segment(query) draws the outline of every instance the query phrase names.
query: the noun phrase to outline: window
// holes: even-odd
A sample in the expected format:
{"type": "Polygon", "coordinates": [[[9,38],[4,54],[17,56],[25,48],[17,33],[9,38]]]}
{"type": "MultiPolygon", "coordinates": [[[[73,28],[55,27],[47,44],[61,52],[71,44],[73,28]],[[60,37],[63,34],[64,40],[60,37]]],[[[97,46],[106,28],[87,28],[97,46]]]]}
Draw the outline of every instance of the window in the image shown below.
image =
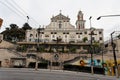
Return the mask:
{"type": "Polygon", "coordinates": [[[65,32],[62,33],[65,34],[65,32]]]}
{"type": "Polygon", "coordinates": [[[80,35],[78,35],[78,38],[80,38],[80,35]]]}
{"type": "Polygon", "coordinates": [[[62,24],[59,24],[59,29],[61,29],[62,24]]]}
{"type": "Polygon", "coordinates": [[[61,29],[62,25],[60,20],[59,23],[59,29],[61,29]]]}
{"type": "Polygon", "coordinates": [[[50,33],[53,34],[53,32],[50,33]]]}
{"type": "Polygon", "coordinates": [[[66,33],[69,34],[69,32],[66,33]]]}
{"type": "Polygon", "coordinates": [[[36,36],[37,38],[37,33],[36,36]]]}
{"type": "Polygon", "coordinates": [[[57,34],[57,32],[54,32],[54,34],[57,34]]]}
{"type": "Polygon", "coordinates": [[[92,36],[92,40],[95,40],[94,36],[93,38],[92,36]]]}
{"type": "Polygon", "coordinates": [[[31,41],[31,39],[28,40],[31,41]]]}
{"type": "Polygon", "coordinates": [[[84,32],[84,34],[87,34],[87,32],[84,32]]]}
{"type": "Polygon", "coordinates": [[[65,38],[67,38],[67,35],[65,35],[65,38]]]}
{"type": "Polygon", "coordinates": [[[99,33],[100,34],[102,34],[101,30],[99,33]]]}
{"type": "Polygon", "coordinates": [[[56,37],[54,36],[53,34],[52,38],[56,37]]]}
{"type": "Polygon", "coordinates": [[[30,37],[34,36],[32,35],[34,34],[30,34],[30,37]]]}
{"type": "Polygon", "coordinates": [[[76,34],[78,34],[77,32],[76,34]]]}
{"type": "Polygon", "coordinates": [[[103,40],[101,36],[99,39],[99,40],[103,40]]]}
{"type": "Polygon", "coordinates": [[[82,34],[81,32],[80,34],[82,34]]]}

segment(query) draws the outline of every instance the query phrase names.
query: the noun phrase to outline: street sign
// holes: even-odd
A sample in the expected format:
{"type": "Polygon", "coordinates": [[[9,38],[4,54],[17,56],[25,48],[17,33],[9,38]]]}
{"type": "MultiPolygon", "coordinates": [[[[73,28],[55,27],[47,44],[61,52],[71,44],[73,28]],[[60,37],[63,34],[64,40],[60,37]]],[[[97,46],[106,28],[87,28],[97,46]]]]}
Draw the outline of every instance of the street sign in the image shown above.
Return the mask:
{"type": "Polygon", "coordinates": [[[56,55],[55,53],[54,58],[56,61],[59,59],[59,55],[57,54],[56,55]]]}

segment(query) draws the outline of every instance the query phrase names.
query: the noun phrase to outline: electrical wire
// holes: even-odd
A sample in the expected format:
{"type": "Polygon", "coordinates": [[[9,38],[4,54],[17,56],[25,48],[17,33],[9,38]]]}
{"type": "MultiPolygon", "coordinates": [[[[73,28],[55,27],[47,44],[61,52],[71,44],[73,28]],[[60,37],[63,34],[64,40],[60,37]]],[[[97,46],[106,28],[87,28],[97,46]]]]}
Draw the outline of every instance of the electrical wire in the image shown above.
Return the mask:
{"type": "Polygon", "coordinates": [[[22,17],[24,17],[18,13],[11,8],[10,6],[5,3],[1,1],[0,2],[2,4],[9,9],[19,16],[19,17],[23,19],[22,17]]]}
{"type": "Polygon", "coordinates": [[[12,4],[7,0],[6,1],[6,3],[10,5],[15,11],[20,13],[21,15],[25,17],[25,14],[24,14],[19,10],[12,4]]]}
{"type": "Polygon", "coordinates": [[[12,0],[12,3],[7,0],[6,0],[6,2],[2,2],[1,0],[0,3],[1,3],[6,6],[6,7],[9,8],[11,11],[15,12],[15,14],[17,14],[19,17],[22,18],[23,21],[23,16],[25,20],[25,16],[27,18],[27,16],[29,16],[31,20],[33,20],[33,22],[39,25],[39,23],[33,18],[30,15],[28,15],[28,13],[25,12],[15,1],[12,0]],[[12,4],[12,3],[14,3],[12,4]],[[13,4],[15,4],[13,5],[13,4]]]}
{"type": "Polygon", "coordinates": [[[16,6],[28,16],[36,23],[39,24],[36,20],[32,17],[25,11],[13,0],[11,0],[16,6]]]}

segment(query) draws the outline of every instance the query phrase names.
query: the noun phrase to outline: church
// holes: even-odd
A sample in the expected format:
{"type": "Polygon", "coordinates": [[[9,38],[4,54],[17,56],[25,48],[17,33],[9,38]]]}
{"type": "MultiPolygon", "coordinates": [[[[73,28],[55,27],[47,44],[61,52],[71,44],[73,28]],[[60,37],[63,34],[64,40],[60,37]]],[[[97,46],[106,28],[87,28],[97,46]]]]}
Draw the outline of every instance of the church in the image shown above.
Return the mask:
{"type": "Polygon", "coordinates": [[[85,28],[85,24],[86,20],[84,20],[84,15],[82,11],[79,11],[77,15],[77,19],[75,24],[76,24],[75,26],[70,23],[70,18],[68,16],[64,16],[61,12],[57,15],[56,16],[52,16],[50,24],[49,24],[43,28],[28,30],[26,32],[26,41],[29,42],[38,42],[39,39],[39,42],[51,43],[57,41],[59,38],[59,42],[64,43],[81,43],[85,42],[86,43],[90,43],[90,42],[92,38],[93,43],[94,41],[96,42],[103,43],[104,39],[103,38],[103,29],[98,29],[94,28],[94,32],[91,28],[87,29],[89,28],[85,28]],[[93,34],[91,34],[91,32],[95,33],[93,34]],[[91,35],[93,36],[91,38],[90,34],[91,35]]]}
{"type": "MultiPolygon", "coordinates": [[[[51,20],[49,24],[43,28],[41,28],[41,27],[37,29],[27,30],[26,33],[26,37],[25,41],[21,42],[17,42],[19,48],[24,49],[25,49],[25,52],[23,54],[27,56],[27,60],[26,67],[29,67],[30,64],[36,62],[36,58],[39,63],[43,60],[50,62],[51,63],[46,63],[48,64],[47,68],[62,69],[63,69],[63,65],[70,61],[72,61],[76,59],[85,60],[92,58],[93,57],[89,54],[93,51],[94,54],[99,53],[100,51],[99,47],[95,47],[94,49],[91,48],[92,42],[95,43],[95,42],[99,43],[103,43],[103,29],[89,28],[88,30],[85,25],[84,15],[82,11],[79,11],[77,15],[76,25],[72,25],[70,22],[70,18],[68,16],[64,16],[61,12],[57,15],[56,16],[52,16],[51,20]]],[[[99,58],[101,58],[100,56],[99,58]]]]}

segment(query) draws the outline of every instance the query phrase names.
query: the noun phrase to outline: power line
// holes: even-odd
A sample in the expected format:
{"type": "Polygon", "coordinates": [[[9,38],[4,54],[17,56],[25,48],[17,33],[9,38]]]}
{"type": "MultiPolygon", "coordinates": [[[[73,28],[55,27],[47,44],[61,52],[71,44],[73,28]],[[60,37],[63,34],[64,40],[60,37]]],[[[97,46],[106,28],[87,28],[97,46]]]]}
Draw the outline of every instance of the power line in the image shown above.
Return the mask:
{"type": "Polygon", "coordinates": [[[32,17],[25,11],[13,0],[11,1],[22,11],[28,16],[31,18],[29,19],[31,19],[38,24],[40,24],[32,17]]]}
{"type": "Polygon", "coordinates": [[[25,15],[19,10],[12,4],[7,0],[6,0],[6,4],[7,3],[12,7],[14,7],[12,8],[21,14],[21,15],[25,17],[25,15]]]}
{"type": "Polygon", "coordinates": [[[15,14],[17,14],[18,16],[23,19],[22,17],[24,17],[24,19],[27,18],[27,16],[29,16],[31,20],[32,20],[39,25],[39,23],[35,19],[28,15],[15,1],[12,0],[13,4],[12,3],[6,0],[6,2],[2,2],[1,0],[0,3],[1,3],[6,6],[7,8],[9,8],[11,11],[15,12],[15,14]],[[14,5],[13,5],[14,4],[14,5]]]}
{"type": "Polygon", "coordinates": [[[24,19],[22,17],[24,16],[22,16],[15,11],[9,6],[5,3],[1,1],[0,2],[2,4],[6,6],[4,7],[6,7],[12,11],[16,13],[14,14],[17,14],[20,18],[24,19]]]}

